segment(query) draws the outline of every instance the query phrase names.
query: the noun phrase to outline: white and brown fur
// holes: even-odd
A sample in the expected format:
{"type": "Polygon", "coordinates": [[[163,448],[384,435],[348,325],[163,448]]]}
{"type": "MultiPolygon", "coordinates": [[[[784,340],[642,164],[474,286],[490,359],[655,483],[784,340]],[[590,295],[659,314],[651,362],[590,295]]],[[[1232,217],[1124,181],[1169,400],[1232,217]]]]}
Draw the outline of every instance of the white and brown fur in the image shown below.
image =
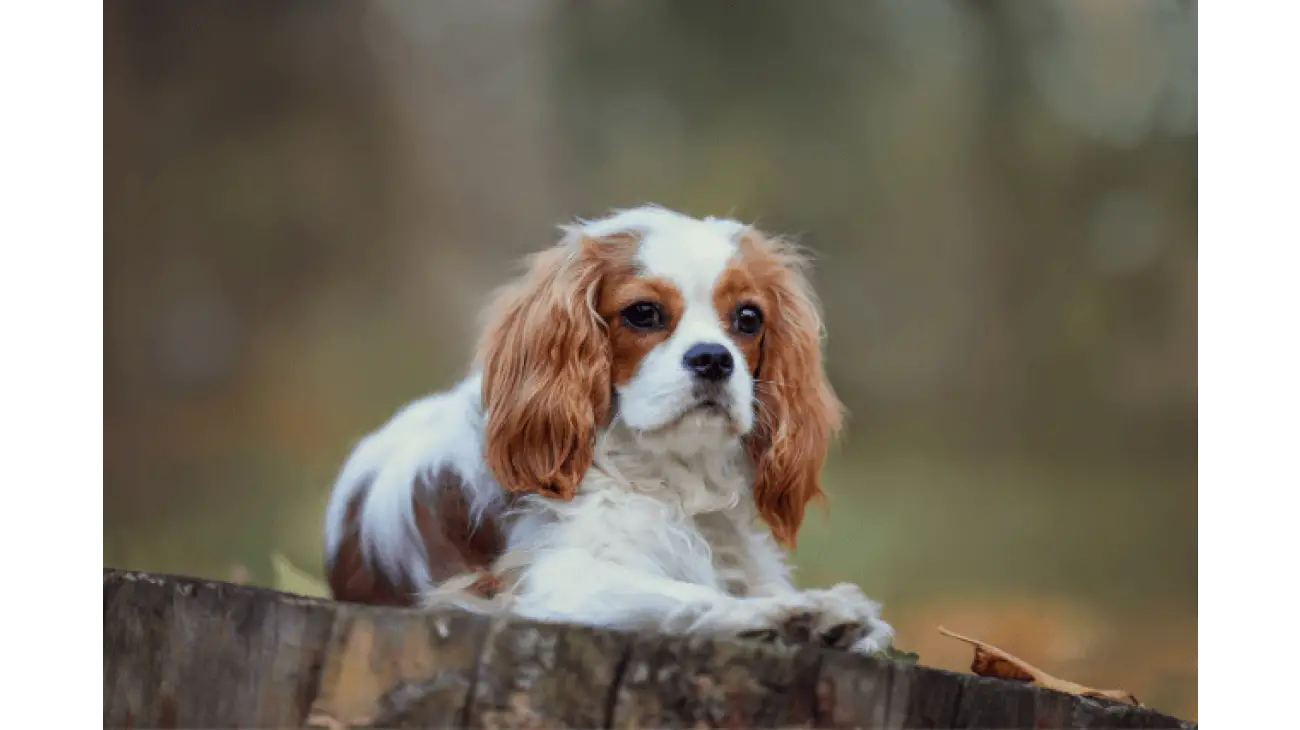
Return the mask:
{"type": "Polygon", "coordinates": [[[566,227],[561,242],[531,258],[527,272],[496,295],[472,372],[452,390],[412,402],[357,445],[335,484],[326,524],[327,567],[333,592],[340,600],[429,606],[448,601],[474,607],[504,608],[523,616],[624,629],[724,635],[779,631],[795,616],[803,616],[814,633],[863,653],[887,646],[893,631],[855,585],[800,591],[793,586],[783,547],[793,546],[808,502],[824,497],[819,478],[829,445],[841,424],[842,408],[823,372],[820,309],[804,273],[805,260],[791,244],[733,220],[691,217],[648,205],[566,227]],[[723,346],[735,364],[727,378],[706,382],[682,362],[687,350],[704,342],[723,346]],[[622,314],[637,303],[649,303],[663,313],[661,328],[637,329],[622,314]],[[735,316],[741,304],[762,311],[762,328],[754,334],[738,331],[735,316]],[[479,576],[490,576],[492,601],[469,601],[464,591],[479,576]]]}

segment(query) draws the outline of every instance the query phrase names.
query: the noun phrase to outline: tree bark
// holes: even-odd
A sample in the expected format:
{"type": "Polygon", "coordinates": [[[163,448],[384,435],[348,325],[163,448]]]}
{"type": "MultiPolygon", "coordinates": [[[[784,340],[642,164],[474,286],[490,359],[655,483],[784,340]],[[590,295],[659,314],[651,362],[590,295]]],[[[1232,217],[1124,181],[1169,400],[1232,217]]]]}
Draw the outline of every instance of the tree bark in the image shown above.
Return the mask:
{"type": "Polygon", "coordinates": [[[446,611],[431,612],[333,602],[214,581],[104,569],[104,726],[117,728],[456,727],[508,728],[785,727],[959,728],[1196,728],[1151,710],[1057,693],[1019,683],[970,676],[816,649],[631,634],[446,611]]]}

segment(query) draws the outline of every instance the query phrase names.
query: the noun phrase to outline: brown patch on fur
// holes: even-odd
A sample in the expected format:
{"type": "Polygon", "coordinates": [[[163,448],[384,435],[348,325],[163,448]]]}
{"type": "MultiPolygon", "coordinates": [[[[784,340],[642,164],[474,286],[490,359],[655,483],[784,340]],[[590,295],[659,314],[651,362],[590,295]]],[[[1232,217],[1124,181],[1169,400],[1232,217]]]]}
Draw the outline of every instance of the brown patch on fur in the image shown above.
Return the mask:
{"type": "Polygon", "coordinates": [[[483,369],[483,405],[487,414],[485,459],[504,489],[517,493],[536,492],[565,500],[572,499],[593,458],[597,430],[608,421],[612,397],[611,342],[607,324],[595,310],[603,283],[616,274],[630,275],[636,239],[628,235],[600,240],[586,238],[554,247],[531,257],[528,273],[501,291],[489,311],[488,324],[479,350],[483,369]]]}
{"type": "MultiPolygon", "coordinates": [[[[426,552],[430,577],[436,582],[467,572],[486,569],[505,550],[505,541],[497,525],[487,518],[472,530],[467,503],[458,482],[446,474],[429,490],[434,496],[431,504],[414,496],[416,525],[426,552]]],[[[349,505],[343,530],[345,535],[336,554],[329,560],[328,579],[333,597],[337,600],[379,605],[412,606],[417,603],[416,588],[405,580],[398,582],[380,573],[363,559],[357,522],[363,500],[357,498],[349,505]]]]}
{"type": "Polygon", "coordinates": [[[362,501],[358,498],[349,505],[344,526],[345,536],[335,554],[327,557],[327,576],[333,598],[337,600],[377,605],[414,606],[413,587],[405,583],[395,583],[369,567],[362,555],[359,532],[356,524],[362,501]]]}
{"type": "Polygon", "coordinates": [[[483,599],[493,599],[505,589],[505,584],[503,580],[492,573],[485,570],[480,572],[477,579],[466,589],[470,594],[483,599]]]}
{"type": "Polygon", "coordinates": [[[439,481],[432,489],[435,500],[417,511],[417,525],[422,517],[439,528],[436,532],[421,527],[421,532],[429,557],[430,576],[435,581],[442,581],[467,569],[480,569],[490,565],[505,552],[506,541],[496,520],[486,515],[476,524],[471,522],[468,503],[458,478],[444,472],[439,481]]]}
{"type": "Polygon", "coordinates": [[[675,285],[660,278],[638,278],[631,269],[619,271],[607,278],[601,290],[597,311],[608,326],[611,349],[611,382],[616,385],[623,385],[634,377],[642,361],[649,352],[670,337],[685,308],[685,301],[675,285]],[[652,332],[640,332],[632,329],[623,322],[620,313],[627,306],[641,301],[659,303],[667,320],[665,329],[652,332]]]}
{"type": "Polygon", "coordinates": [[[719,283],[715,303],[723,317],[722,303],[733,308],[732,299],[756,292],[756,303],[764,310],[764,326],[758,338],[736,337],[756,375],[754,396],[757,402],[755,427],[744,441],[755,467],[754,500],[759,512],[780,542],[793,548],[808,502],[824,498],[820,475],[831,442],[843,422],[843,408],[825,374],[821,349],[822,320],[819,305],[805,274],[807,262],[792,243],[751,232],[740,237],[738,262],[719,283]]]}

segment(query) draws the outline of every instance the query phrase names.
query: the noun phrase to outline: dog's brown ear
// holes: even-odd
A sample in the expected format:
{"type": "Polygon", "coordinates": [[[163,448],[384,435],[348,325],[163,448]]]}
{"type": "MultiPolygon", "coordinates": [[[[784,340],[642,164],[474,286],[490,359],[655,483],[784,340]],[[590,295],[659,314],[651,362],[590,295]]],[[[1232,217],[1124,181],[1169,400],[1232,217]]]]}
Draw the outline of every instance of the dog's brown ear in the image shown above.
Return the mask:
{"type": "Polygon", "coordinates": [[[489,311],[488,324],[479,352],[483,373],[482,399],[486,414],[486,460],[501,486],[514,493],[538,493],[571,500],[592,462],[597,432],[608,416],[612,397],[610,378],[610,347],[605,324],[593,309],[606,261],[600,242],[580,237],[532,256],[527,273],[500,292],[489,311]]]}

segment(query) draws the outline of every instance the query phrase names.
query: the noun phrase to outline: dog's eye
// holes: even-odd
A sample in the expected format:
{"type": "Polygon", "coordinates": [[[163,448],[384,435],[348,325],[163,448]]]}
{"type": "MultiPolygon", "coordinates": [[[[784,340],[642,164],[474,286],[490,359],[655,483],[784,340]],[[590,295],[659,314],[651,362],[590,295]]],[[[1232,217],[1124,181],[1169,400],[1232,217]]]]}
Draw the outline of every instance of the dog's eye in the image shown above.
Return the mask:
{"type": "Polygon", "coordinates": [[[624,322],[631,328],[635,330],[650,331],[662,329],[666,323],[666,318],[660,305],[650,302],[637,302],[623,309],[621,313],[624,322]]]}
{"type": "Polygon", "coordinates": [[[736,332],[743,335],[752,336],[758,334],[763,324],[763,314],[756,306],[747,304],[738,307],[734,316],[733,325],[736,332]]]}

